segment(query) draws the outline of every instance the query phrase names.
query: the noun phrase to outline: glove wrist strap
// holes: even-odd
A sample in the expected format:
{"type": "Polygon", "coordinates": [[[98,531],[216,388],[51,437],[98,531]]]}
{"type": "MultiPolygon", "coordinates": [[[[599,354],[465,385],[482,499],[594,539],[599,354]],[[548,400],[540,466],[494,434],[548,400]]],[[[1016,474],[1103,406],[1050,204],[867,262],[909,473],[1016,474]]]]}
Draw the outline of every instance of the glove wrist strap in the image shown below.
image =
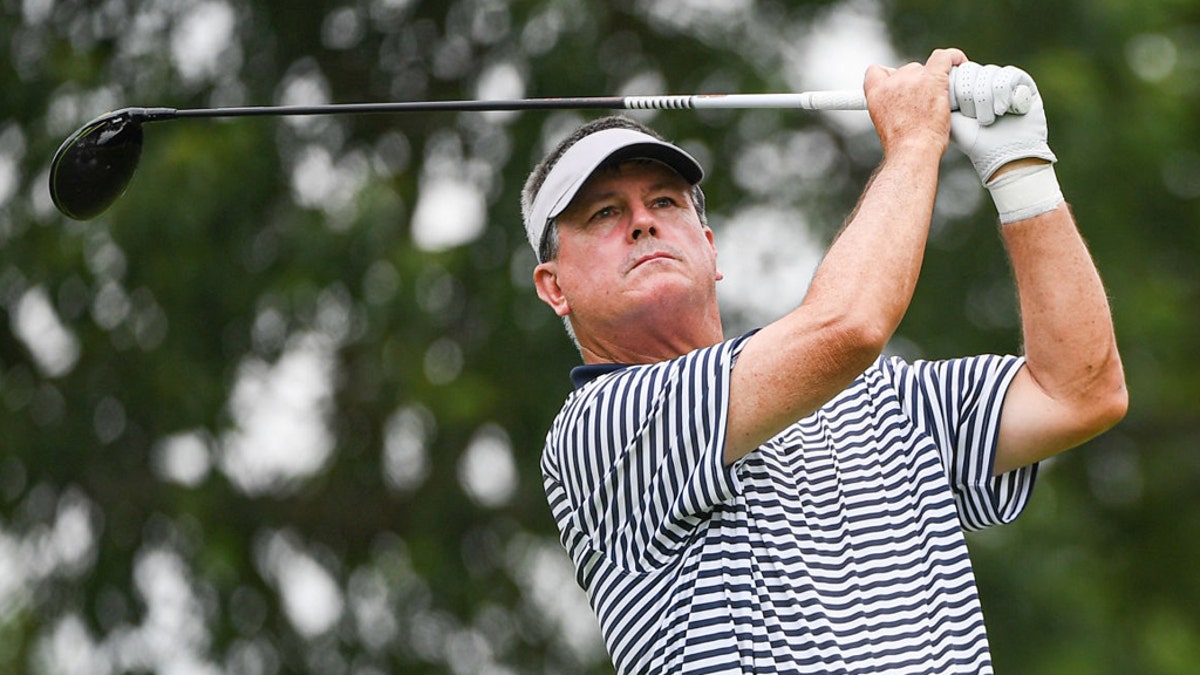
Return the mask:
{"type": "Polygon", "coordinates": [[[1052,163],[1039,166],[1017,169],[992,180],[986,184],[996,206],[1002,225],[1030,218],[1051,211],[1064,201],[1063,196],[1052,163]]]}

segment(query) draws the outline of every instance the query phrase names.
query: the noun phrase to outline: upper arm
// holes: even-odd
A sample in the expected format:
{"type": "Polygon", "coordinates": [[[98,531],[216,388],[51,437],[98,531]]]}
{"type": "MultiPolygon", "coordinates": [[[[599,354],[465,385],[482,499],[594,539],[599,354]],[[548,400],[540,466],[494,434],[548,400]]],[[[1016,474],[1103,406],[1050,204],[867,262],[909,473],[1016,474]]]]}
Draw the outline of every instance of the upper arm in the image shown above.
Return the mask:
{"type": "Polygon", "coordinates": [[[1025,363],[1015,377],[1004,400],[1001,417],[994,474],[999,475],[1017,468],[1035,463],[1081,444],[1112,426],[1121,417],[1109,411],[1115,407],[1100,398],[1082,400],[1058,399],[1048,394],[1039,384],[1029,366],[1025,363]]]}
{"type": "Polygon", "coordinates": [[[739,355],[730,376],[727,431],[725,440],[724,459],[727,466],[776,435],[790,424],[815,410],[848,386],[878,355],[880,346],[848,328],[846,322],[813,320],[813,314],[801,309],[766,327],[751,337],[739,355]]]}

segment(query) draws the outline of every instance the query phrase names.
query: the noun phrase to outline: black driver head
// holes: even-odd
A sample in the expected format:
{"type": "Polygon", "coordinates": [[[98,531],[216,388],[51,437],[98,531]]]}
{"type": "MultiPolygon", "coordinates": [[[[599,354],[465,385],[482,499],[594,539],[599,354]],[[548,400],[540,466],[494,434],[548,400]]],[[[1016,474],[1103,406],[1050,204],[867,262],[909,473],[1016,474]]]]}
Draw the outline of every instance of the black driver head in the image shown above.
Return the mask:
{"type": "Polygon", "coordinates": [[[53,157],[49,177],[49,189],[54,204],[64,215],[77,220],[88,220],[102,213],[124,192],[138,165],[143,141],[141,109],[123,109],[103,115],[88,123],[63,142],[53,157]]]}

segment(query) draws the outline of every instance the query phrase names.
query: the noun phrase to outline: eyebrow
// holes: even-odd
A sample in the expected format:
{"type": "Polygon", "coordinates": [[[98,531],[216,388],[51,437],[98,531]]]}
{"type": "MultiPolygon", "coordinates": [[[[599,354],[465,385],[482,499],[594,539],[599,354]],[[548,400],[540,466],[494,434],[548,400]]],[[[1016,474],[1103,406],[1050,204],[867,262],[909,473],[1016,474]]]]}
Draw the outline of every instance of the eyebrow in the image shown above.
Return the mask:
{"type": "MultiPolygon", "coordinates": [[[[645,189],[645,193],[668,192],[677,192],[681,194],[687,194],[691,186],[681,177],[677,177],[683,185],[677,185],[675,180],[665,178],[650,185],[645,189]]],[[[576,206],[581,206],[611,199],[617,194],[617,190],[606,190],[602,192],[596,192],[585,188],[576,195],[576,206]]]]}

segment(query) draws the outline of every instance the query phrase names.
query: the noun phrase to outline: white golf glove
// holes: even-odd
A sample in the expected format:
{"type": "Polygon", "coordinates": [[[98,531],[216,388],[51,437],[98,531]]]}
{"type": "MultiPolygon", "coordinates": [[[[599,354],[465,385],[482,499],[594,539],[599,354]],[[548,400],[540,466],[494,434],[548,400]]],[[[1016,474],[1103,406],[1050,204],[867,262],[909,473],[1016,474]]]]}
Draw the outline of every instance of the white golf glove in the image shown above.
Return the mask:
{"type": "Polygon", "coordinates": [[[951,139],[970,159],[983,184],[989,189],[1003,223],[1029,218],[1054,209],[1063,199],[1052,165],[1057,159],[1049,147],[1047,124],[1042,99],[1032,78],[1018,67],[982,65],[968,62],[955,67],[950,74],[951,97],[956,100],[959,109],[951,117],[951,139]],[[1008,172],[994,180],[992,175],[1005,164],[1024,158],[1039,158],[1050,163],[1008,172]]]}

